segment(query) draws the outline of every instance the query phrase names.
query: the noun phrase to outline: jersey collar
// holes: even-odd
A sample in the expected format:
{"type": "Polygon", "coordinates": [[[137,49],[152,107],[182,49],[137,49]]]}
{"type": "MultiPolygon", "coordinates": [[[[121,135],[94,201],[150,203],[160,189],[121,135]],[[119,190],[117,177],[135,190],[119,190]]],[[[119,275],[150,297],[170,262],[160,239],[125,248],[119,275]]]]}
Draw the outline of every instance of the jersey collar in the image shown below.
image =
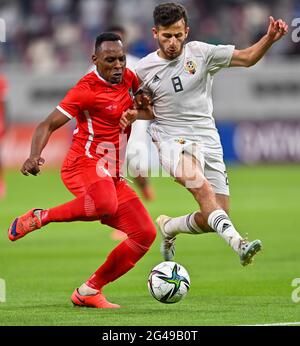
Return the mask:
{"type": "Polygon", "coordinates": [[[96,68],[93,72],[94,72],[99,79],[109,85],[111,85],[111,83],[110,83],[100,76],[100,75],[97,70],[96,68]]]}
{"type": "MultiPolygon", "coordinates": [[[[124,78],[123,76],[123,81],[121,83],[117,84],[113,84],[109,82],[102,77],[101,76],[98,72],[96,68],[94,71],[93,69],[93,71],[100,80],[106,84],[111,87],[117,87],[123,84],[124,82],[124,78]]],[[[124,73],[125,75],[125,72],[124,73]]]]}

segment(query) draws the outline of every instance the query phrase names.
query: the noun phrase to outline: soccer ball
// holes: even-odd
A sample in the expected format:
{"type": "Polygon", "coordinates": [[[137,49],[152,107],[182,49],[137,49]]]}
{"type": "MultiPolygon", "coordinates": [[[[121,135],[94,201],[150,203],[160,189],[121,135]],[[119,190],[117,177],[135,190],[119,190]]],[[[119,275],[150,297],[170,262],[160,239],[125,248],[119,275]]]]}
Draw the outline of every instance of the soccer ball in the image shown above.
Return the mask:
{"type": "Polygon", "coordinates": [[[149,276],[148,281],[148,288],[151,295],[157,300],[162,303],[169,304],[178,302],[183,299],[186,295],[190,287],[190,278],[188,273],[186,269],[182,266],[175,262],[167,261],[159,264],[153,268],[149,276]]]}

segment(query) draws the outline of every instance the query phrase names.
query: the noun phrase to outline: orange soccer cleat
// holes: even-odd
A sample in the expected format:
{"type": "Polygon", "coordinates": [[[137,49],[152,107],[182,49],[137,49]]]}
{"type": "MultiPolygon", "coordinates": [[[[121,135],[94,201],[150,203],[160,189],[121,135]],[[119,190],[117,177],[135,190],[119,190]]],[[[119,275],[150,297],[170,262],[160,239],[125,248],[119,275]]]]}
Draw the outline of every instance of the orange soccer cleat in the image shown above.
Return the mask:
{"type": "Polygon", "coordinates": [[[75,306],[87,307],[96,308],[105,308],[103,309],[112,308],[120,308],[120,305],[114,304],[107,301],[105,297],[100,290],[96,295],[88,295],[86,296],[80,295],[78,289],[75,289],[75,290],[72,295],[71,298],[72,301],[75,306]]]}
{"type": "Polygon", "coordinates": [[[11,241],[14,241],[19,239],[23,237],[28,233],[38,229],[41,228],[41,222],[39,218],[37,216],[35,212],[42,210],[40,209],[32,209],[25,214],[15,219],[8,229],[8,236],[11,241]]]}

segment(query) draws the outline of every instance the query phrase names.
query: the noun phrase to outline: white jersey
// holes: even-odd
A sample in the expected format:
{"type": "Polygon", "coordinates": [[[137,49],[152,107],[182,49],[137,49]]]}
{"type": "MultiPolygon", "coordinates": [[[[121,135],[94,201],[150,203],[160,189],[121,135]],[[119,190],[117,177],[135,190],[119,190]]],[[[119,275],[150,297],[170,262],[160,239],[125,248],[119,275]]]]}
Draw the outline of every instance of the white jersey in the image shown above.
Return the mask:
{"type": "Polygon", "coordinates": [[[140,59],[137,57],[131,54],[127,53],[126,56],[126,67],[133,71],[134,73],[135,71],[135,69],[140,59]]]}
{"type": "Polygon", "coordinates": [[[191,141],[199,142],[208,148],[220,148],[220,141],[213,117],[212,89],[213,75],[222,68],[229,66],[234,50],[234,46],[230,45],[220,45],[216,46],[197,41],[193,41],[186,44],[181,55],[177,58],[173,60],[166,60],[159,57],[157,51],[150,54],[141,60],[136,68],[137,74],[143,83],[143,89],[151,95],[154,105],[153,109],[155,118],[150,127],[150,133],[154,141],[161,141],[164,135],[177,138],[179,137],[191,141]]]}

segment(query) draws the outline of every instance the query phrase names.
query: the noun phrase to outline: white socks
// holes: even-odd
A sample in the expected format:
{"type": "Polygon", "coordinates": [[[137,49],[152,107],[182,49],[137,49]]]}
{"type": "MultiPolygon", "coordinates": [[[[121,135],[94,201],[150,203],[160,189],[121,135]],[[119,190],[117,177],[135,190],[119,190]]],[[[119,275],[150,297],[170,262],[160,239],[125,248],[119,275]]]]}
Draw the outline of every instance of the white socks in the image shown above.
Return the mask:
{"type": "MultiPolygon", "coordinates": [[[[221,210],[216,210],[211,213],[208,218],[208,225],[222,237],[231,247],[235,252],[238,252],[240,244],[242,238],[236,230],[228,216],[225,211],[220,209],[221,210]]],[[[165,232],[171,237],[175,237],[178,233],[195,234],[202,234],[204,233],[201,229],[197,224],[195,220],[195,216],[197,212],[180,217],[172,218],[166,222],[164,226],[165,232]]]]}
{"type": "Polygon", "coordinates": [[[209,215],[208,219],[208,223],[210,227],[214,230],[231,246],[234,251],[238,252],[239,246],[242,239],[242,238],[238,232],[237,232],[228,216],[223,210],[215,210],[209,215]]]}
{"type": "Polygon", "coordinates": [[[79,293],[79,294],[83,296],[94,295],[98,293],[100,291],[92,288],[91,288],[84,283],[79,287],[78,291],[79,293]]]}
{"type": "Polygon", "coordinates": [[[167,233],[172,237],[174,237],[178,234],[180,233],[197,234],[202,234],[203,232],[199,227],[196,222],[195,219],[195,214],[198,212],[194,212],[194,213],[179,217],[173,218],[166,222],[164,228],[167,233]]]}

